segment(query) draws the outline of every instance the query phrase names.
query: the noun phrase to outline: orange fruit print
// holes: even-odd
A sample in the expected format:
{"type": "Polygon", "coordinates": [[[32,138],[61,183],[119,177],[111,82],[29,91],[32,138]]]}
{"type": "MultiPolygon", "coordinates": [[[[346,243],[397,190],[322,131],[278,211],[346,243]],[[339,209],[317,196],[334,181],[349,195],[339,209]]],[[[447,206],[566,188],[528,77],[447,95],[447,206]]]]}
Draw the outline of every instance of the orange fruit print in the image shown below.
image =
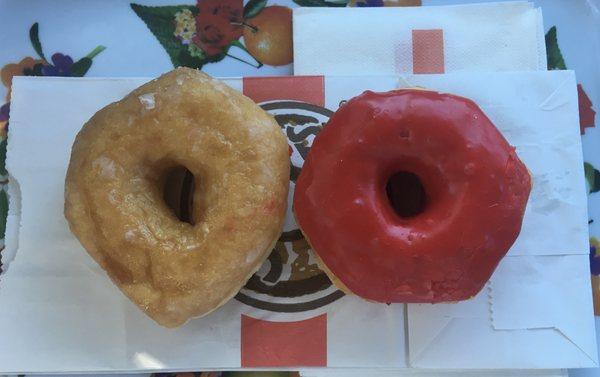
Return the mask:
{"type": "Polygon", "coordinates": [[[274,66],[278,66],[290,64],[293,59],[292,36],[292,10],[284,6],[270,6],[264,8],[258,15],[253,18],[246,20],[248,27],[245,27],[243,33],[245,45],[251,55],[263,63],[274,66]]]}

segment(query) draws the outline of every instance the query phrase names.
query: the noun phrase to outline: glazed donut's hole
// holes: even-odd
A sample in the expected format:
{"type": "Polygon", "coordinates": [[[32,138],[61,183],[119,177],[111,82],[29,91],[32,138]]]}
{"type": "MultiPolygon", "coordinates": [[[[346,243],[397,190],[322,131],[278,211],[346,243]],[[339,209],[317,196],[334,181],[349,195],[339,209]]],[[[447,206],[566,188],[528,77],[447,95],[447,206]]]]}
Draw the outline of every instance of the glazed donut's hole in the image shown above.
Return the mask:
{"type": "Polygon", "coordinates": [[[194,225],[193,201],[195,186],[195,177],[188,169],[183,166],[176,166],[166,171],[164,182],[163,195],[163,199],[176,217],[181,221],[194,225]]]}
{"type": "Polygon", "coordinates": [[[426,193],[423,185],[418,176],[413,173],[405,171],[401,171],[392,175],[388,180],[386,187],[386,192],[390,203],[396,214],[403,218],[407,218],[415,216],[423,212],[426,206],[426,193]]]}

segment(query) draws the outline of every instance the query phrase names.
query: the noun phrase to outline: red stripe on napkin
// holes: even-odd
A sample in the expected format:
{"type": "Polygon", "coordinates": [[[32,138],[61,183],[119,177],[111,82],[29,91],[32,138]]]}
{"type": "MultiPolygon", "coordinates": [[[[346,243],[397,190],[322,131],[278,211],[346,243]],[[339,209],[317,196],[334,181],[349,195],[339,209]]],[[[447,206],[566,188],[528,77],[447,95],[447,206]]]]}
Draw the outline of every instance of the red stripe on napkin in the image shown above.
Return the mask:
{"type": "Polygon", "coordinates": [[[412,30],[413,73],[417,74],[438,73],[444,73],[445,68],[444,59],[444,48],[443,29],[432,29],[430,30],[412,30]]]}
{"type": "Polygon", "coordinates": [[[241,367],[289,367],[300,366],[323,367],[327,365],[327,318],[326,313],[306,320],[294,322],[274,322],[257,319],[244,315],[241,318],[241,367]]]}
{"type": "Polygon", "coordinates": [[[273,100],[295,100],[309,103],[324,107],[325,98],[324,93],[324,76],[296,76],[294,77],[247,77],[243,78],[243,93],[258,103],[273,100]]]}

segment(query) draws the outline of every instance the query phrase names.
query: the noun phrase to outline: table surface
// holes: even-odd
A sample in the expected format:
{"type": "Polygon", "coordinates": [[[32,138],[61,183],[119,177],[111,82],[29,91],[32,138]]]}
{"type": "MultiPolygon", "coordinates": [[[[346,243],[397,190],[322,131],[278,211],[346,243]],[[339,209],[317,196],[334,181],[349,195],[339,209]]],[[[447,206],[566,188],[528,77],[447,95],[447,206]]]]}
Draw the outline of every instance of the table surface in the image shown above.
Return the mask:
{"type": "MultiPolygon", "coordinates": [[[[141,8],[124,1],[30,0],[15,1],[0,0],[0,73],[2,81],[0,88],[0,141],[0,176],[4,174],[0,182],[0,239],[4,236],[6,215],[8,206],[5,187],[6,177],[4,163],[10,104],[10,80],[13,75],[111,77],[153,77],[180,65],[197,67],[214,76],[292,75],[293,64],[288,62],[276,49],[261,51],[258,44],[235,45],[228,50],[219,45],[204,45],[205,50],[220,48],[220,53],[209,58],[190,43],[183,54],[177,47],[166,50],[158,41],[164,31],[160,25],[140,22],[150,15],[141,8]],[[127,23],[130,27],[126,36],[111,27],[112,23],[127,23]],[[262,67],[257,57],[264,61],[262,67]],[[107,17],[113,20],[106,24],[107,17]]],[[[595,126],[595,104],[600,103],[600,0],[539,0],[534,2],[543,9],[549,69],[572,69],[576,71],[579,87],[581,130],[585,164],[585,172],[589,196],[590,256],[597,328],[600,314],[600,256],[595,256],[600,247],[600,139],[600,131],[595,126]]],[[[267,0],[265,6],[280,5],[294,7],[310,3],[325,6],[344,6],[349,0],[267,0]]],[[[407,3],[416,4],[419,0],[351,0],[349,5],[374,6],[407,3]]],[[[131,2],[149,6],[188,5],[191,10],[195,5],[193,1],[151,0],[135,0],[131,2]]],[[[565,371],[505,371],[495,375],[565,375],[565,371]]],[[[477,2],[469,0],[422,0],[423,6],[477,2]]],[[[177,30],[183,41],[188,35],[185,11],[178,18],[177,30]]],[[[570,376],[600,376],[600,369],[569,371],[570,376]]],[[[388,375],[433,375],[426,372],[405,371],[388,375]]],[[[314,372],[306,372],[302,375],[317,376],[314,372]]],[[[369,371],[361,371],[361,376],[370,375],[369,371]]],[[[446,372],[451,376],[457,372],[446,372]]]]}

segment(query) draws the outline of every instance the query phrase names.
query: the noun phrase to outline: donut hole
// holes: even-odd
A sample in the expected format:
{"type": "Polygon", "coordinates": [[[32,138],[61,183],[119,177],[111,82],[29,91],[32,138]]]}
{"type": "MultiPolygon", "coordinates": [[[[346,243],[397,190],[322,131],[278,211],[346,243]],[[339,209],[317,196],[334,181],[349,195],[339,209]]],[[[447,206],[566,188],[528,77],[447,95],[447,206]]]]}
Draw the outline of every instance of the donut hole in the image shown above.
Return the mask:
{"type": "Polygon", "coordinates": [[[193,201],[195,186],[195,175],[184,166],[177,166],[167,170],[165,174],[163,192],[163,199],[174,215],[181,221],[194,225],[193,201]]]}
{"type": "Polygon", "coordinates": [[[405,171],[399,171],[392,175],[388,180],[386,186],[386,191],[389,202],[397,215],[403,218],[409,218],[417,215],[423,212],[426,206],[426,194],[425,189],[421,181],[417,175],[411,172],[405,171]]]}

